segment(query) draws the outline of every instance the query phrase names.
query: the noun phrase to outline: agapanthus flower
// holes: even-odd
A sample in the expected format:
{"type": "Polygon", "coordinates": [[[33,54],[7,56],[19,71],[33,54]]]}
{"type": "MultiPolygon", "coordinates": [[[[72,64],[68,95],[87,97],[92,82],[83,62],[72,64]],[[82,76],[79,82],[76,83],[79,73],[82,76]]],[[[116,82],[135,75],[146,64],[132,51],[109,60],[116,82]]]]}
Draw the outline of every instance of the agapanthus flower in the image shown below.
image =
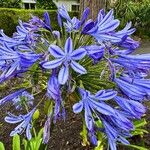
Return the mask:
{"type": "Polygon", "coordinates": [[[81,19],[81,25],[83,25],[87,19],[90,13],[90,8],[88,7],[86,8],[85,9],[82,14],[81,19]]]}
{"type": "Polygon", "coordinates": [[[8,43],[6,44],[10,47],[18,46],[19,45],[23,45],[26,43],[23,41],[18,41],[17,39],[11,38],[4,34],[3,30],[0,30],[0,36],[1,34],[0,40],[0,44],[3,45],[5,44],[3,43],[8,43]]]}
{"type": "Polygon", "coordinates": [[[7,102],[11,101],[15,98],[21,95],[22,95],[22,94],[25,90],[26,89],[21,89],[17,91],[8,95],[2,99],[0,101],[0,105],[2,105],[6,103],[7,102]]]}
{"type": "Polygon", "coordinates": [[[59,31],[55,31],[55,29],[52,33],[56,39],[60,39],[60,32],[59,31]]]}
{"type": "Polygon", "coordinates": [[[47,62],[46,61],[43,65],[43,67],[47,69],[51,69],[58,68],[60,65],[61,67],[61,68],[58,74],[58,79],[59,83],[63,85],[64,84],[66,83],[69,77],[69,66],[76,72],[81,73],[79,74],[84,74],[86,73],[86,69],[80,65],[80,64],[75,61],[83,58],[86,54],[86,52],[84,48],[79,48],[75,50],[73,50],[72,38],[71,40],[70,36],[66,41],[65,46],[63,51],[60,47],[59,47],[56,45],[51,45],[49,46],[49,50],[50,54],[56,58],[57,59],[47,62]]]}
{"type": "Polygon", "coordinates": [[[83,110],[84,110],[84,114],[86,125],[89,131],[93,130],[94,125],[95,121],[94,120],[93,114],[94,112],[95,116],[98,116],[98,114],[102,114],[110,116],[113,115],[115,115],[115,110],[103,101],[111,99],[116,96],[117,93],[114,91],[110,90],[110,91],[105,90],[107,91],[103,90],[99,91],[94,95],[90,93],[90,92],[80,88],[79,91],[81,96],[81,100],[73,106],[73,109],[74,113],[79,113],[83,110]]]}
{"type": "Polygon", "coordinates": [[[95,45],[92,45],[88,46],[83,47],[86,49],[87,53],[89,56],[90,57],[93,59],[94,64],[95,64],[100,61],[103,57],[104,56],[105,48],[104,46],[95,45]]]}
{"type": "Polygon", "coordinates": [[[23,130],[26,130],[26,136],[29,141],[32,137],[31,132],[32,131],[30,131],[32,127],[31,121],[32,119],[32,115],[33,115],[35,111],[35,107],[34,109],[25,115],[22,115],[16,116],[10,113],[7,114],[9,115],[5,117],[5,121],[8,123],[13,124],[20,123],[12,132],[11,130],[10,136],[13,136],[17,134],[21,134],[25,131],[23,130]]]}
{"type": "Polygon", "coordinates": [[[70,33],[70,32],[74,31],[78,31],[81,25],[80,20],[75,17],[74,17],[70,20],[72,21],[68,21],[64,23],[64,25],[66,29],[66,31],[70,33]]]}
{"type": "Polygon", "coordinates": [[[71,21],[71,19],[67,11],[65,6],[63,4],[62,6],[58,8],[58,12],[59,16],[60,16],[65,19],[69,21],[70,23],[71,21]]]}
{"type": "Polygon", "coordinates": [[[81,22],[78,18],[74,17],[73,16],[72,20],[68,13],[64,5],[62,5],[62,6],[58,8],[58,22],[60,27],[62,27],[62,22],[61,18],[63,18],[67,21],[65,22],[64,23],[65,28],[66,26],[66,31],[69,32],[75,31],[75,32],[79,30],[81,26],[82,25],[83,25],[88,17],[90,9],[88,8],[86,8],[83,12],[82,16],[81,17],[81,22]]]}
{"type": "Polygon", "coordinates": [[[12,101],[16,108],[16,109],[20,109],[23,107],[21,107],[23,104],[24,103],[28,105],[28,106],[32,106],[33,105],[33,101],[34,99],[33,95],[32,95],[28,92],[27,91],[23,91],[22,94],[13,98],[12,101]]]}
{"type": "Polygon", "coordinates": [[[120,22],[118,21],[120,20],[114,19],[113,12],[113,10],[111,10],[105,15],[103,15],[102,12],[100,12],[96,21],[96,22],[91,21],[85,25],[84,26],[83,31],[81,32],[91,35],[96,38],[99,42],[104,41],[118,42],[121,41],[121,38],[114,35],[113,33],[117,27],[118,27],[120,22]],[[90,30],[86,30],[86,33],[85,30],[87,28],[90,30]],[[99,17],[100,16],[102,17],[99,17]]]}
{"type": "Polygon", "coordinates": [[[150,88],[148,82],[149,84],[149,80],[143,79],[133,79],[129,77],[122,77],[118,78],[115,78],[114,80],[117,84],[118,88],[119,87],[123,94],[134,100],[142,101],[143,100],[148,97],[149,97],[150,93],[150,88]]]}
{"type": "Polygon", "coordinates": [[[0,46],[0,58],[2,62],[5,61],[5,65],[4,63],[2,69],[2,74],[0,76],[0,81],[2,82],[6,79],[8,78],[14,73],[21,70],[26,70],[34,64],[41,56],[41,54],[36,54],[32,52],[23,52],[15,50],[11,48],[6,45],[2,46],[0,46]]]}
{"type": "Polygon", "coordinates": [[[126,37],[134,33],[136,29],[135,28],[131,28],[132,24],[131,22],[130,22],[126,24],[125,28],[119,31],[114,33],[114,36],[119,37],[122,39],[122,40],[128,38],[126,37]]]}
{"type": "Polygon", "coordinates": [[[47,144],[50,138],[50,129],[51,123],[52,115],[50,112],[49,116],[48,116],[44,126],[43,137],[43,143],[46,144],[47,144]]]}
{"type": "Polygon", "coordinates": [[[96,118],[103,122],[104,130],[101,130],[101,132],[105,132],[105,133],[107,136],[109,144],[112,150],[115,150],[116,148],[116,142],[119,141],[125,144],[129,144],[129,143],[125,138],[130,135],[129,132],[133,129],[133,125],[131,121],[119,111],[118,110],[111,107],[103,101],[106,101],[115,98],[117,94],[117,92],[112,90],[102,90],[98,91],[95,95],[92,94],[88,91],[81,89],[80,90],[80,94],[82,98],[80,101],[73,106],[73,111],[76,113],[78,113],[84,110],[85,122],[90,134],[89,133],[91,140],[92,138],[93,144],[95,143],[97,143],[97,139],[94,133],[94,130],[97,128],[99,131],[99,127],[96,127],[96,118]],[[122,134],[125,133],[126,133],[126,135],[122,134]]]}
{"type": "Polygon", "coordinates": [[[125,98],[118,96],[117,95],[114,99],[117,103],[123,110],[131,115],[133,115],[134,118],[138,118],[139,119],[143,116],[146,111],[146,109],[140,102],[133,100],[125,98]]]}
{"type": "Polygon", "coordinates": [[[130,144],[126,139],[127,137],[131,137],[131,133],[130,135],[129,131],[124,131],[118,127],[117,127],[115,123],[108,119],[111,119],[108,117],[106,117],[102,119],[102,122],[104,127],[104,131],[107,136],[109,145],[111,149],[112,150],[117,150],[117,142],[120,142],[125,145],[129,145],[130,144]]]}
{"type": "Polygon", "coordinates": [[[53,114],[54,118],[54,122],[56,122],[57,119],[62,115],[63,118],[65,118],[65,111],[61,95],[62,94],[61,91],[60,85],[56,76],[55,70],[54,70],[48,82],[47,90],[47,94],[49,98],[51,98],[55,101],[54,116],[53,114]],[[61,112],[61,106],[62,108],[62,114],[61,114],[60,110],[61,112]]]}
{"type": "Polygon", "coordinates": [[[13,39],[20,41],[22,41],[26,44],[31,45],[35,45],[35,43],[37,40],[39,36],[40,35],[31,30],[27,28],[24,27],[26,26],[24,26],[22,21],[20,19],[19,21],[19,26],[16,27],[17,33],[16,31],[13,35],[13,39]]]}
{"type": "Polygon", "coordinates": [[[133,55],[128,55],[122,54],[117,56],[119,57],[117,58],[110,58],[111,61],[122,66],[122,67],[126,68],[130,70],[135,70],[144,71],[148,71],[150,67],[150,56],[149,54],[133,55]]]}
{"type": "Polygon", "coordinates": [[[134,40],[130,37],[127,37],[123,38],[121,42],[115,44],[119,45],[118,46],[132,50],[132,52],[139,47],[140,43],[139,45],[139,42],[134,40]]]}
{"type": "Polygon", "coordinates": [[[36,16],[32,16],[32,20],[31,18],[27,23],[23,23],[23,25],[27,28],[28,28],[33,31],[39,31],[40,28],[44,28],[50,31],[52,31],[50,17],[47,11],[45,11],[43,16],[44,20],[43,20],[36,16]]]}

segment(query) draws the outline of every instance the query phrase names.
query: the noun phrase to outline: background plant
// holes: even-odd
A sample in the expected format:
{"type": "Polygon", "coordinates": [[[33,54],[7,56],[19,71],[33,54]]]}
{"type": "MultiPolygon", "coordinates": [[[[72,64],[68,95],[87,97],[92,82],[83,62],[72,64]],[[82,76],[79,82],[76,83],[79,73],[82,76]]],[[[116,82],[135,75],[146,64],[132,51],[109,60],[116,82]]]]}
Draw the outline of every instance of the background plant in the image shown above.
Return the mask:
{"type": "Polygon", "coordinates": [[[137,29],[137,30],[136,34],[140,36],[145,36],[143,35],[149,36],[150,34],[149,28],[148,28],[150,24],[149,23],[150,20],[149,19],[150,1],[148,0],[144,0],[140,1],[136,0],[117,0],[117,1],[114,8],[116,13],[116,16],[121,19],[121,26],[123,26],[130,20],[131,20],[133,24],[137,29]]]}
{"type": "Polygon", "coordinates": [[[0,7],[9,8],[21,8],[21,0],[0,0],[0,7]]]}

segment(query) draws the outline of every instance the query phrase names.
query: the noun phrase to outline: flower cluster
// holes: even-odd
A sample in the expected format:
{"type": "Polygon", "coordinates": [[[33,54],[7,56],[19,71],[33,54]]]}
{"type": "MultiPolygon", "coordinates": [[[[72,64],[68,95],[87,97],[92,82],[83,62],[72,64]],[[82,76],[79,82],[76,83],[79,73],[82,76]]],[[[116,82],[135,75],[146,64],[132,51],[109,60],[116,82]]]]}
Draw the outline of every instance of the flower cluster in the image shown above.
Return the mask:
{"type": "MultiPolygon", "coordinates": [[[[11,38],[5,35],[1,29],[0,36],[0,70],[1,68],[0,82],[2,83],[9,79],[17,77],[26,78],[30,82],[29,87],[23,88],[11,94],[0,100],[0,106],[11,100],[17,109],[23,96],[26,98],[26,105],[33,104],[33,96],[27,92],[31,87],[32,82],[31,78],[35,78],[35,74],[41,75],[41,78],[46,81],[43,89],[47,88],[47,96],[51,104],[47,111],[47,120],[45,123],[43,137],[43,143],[47,143],[49,139],[51,121],[55,122],[62,117],[65,121],[65,109],[66,99],[72,98],[77,101],[73,106],[74,113],[84,112],[85,124],[88,132],[89,138],[94,145],[98,145],[98,134],[103,133],[105,139],[107,139],[111,150],[116,150],[118,141],[126,145],[130,144],[126,138],[133,136],[130,132],[134,130],[133,120],[142,118],[147,109],[143,106],[142,102],[150,97],[150,80],[147,76],[150,68],[150,54],[133,55],[132,53],[139,47],[139,43],[129,36],[134,33],[135,29],[131,27],[131,21],[121,30],[116,30],[120,23],[120,21],[114,18],[113,9],[106,13],[103,9],[99,11],[97,18],[94,20],[88,18],[90,11],[89,7],[85,9],[80,19],[75,17],[71,18],[66,10],[64,6],[58,8],[57,15],[59,30],[53,30],[48,12],[44,12],[44,20],[34,16],[27,22],[19,21],[19,26],[17,26],[17,31],[11,38]],[[106,86],[108,82],[114,85],[110,87],[106,86]]],[[[4,120],[9,123],[17,123],[22,122],[9,134],[12,136],[25,130],[27,138],[31,140],[32,117],[36,109],[42,101],[42,99],[33,109],[25,115],[16,116],[10,113],[4,120]]],[[[32,93],[36,94],[36,89],[42,82],[38,81],[32,85],[32,93]]]]}

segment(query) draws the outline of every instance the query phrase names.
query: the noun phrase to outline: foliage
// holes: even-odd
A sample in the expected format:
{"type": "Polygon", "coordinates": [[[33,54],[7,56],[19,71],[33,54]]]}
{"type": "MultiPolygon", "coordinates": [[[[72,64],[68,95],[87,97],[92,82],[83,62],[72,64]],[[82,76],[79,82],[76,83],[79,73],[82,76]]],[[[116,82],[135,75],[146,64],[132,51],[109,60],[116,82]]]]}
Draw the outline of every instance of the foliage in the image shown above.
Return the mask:
{"type": "MultiPolygon", "coordinates": [[[[18,23],[19,18],[20,19],[24,21],[30,20],[28,19],[32,16],[30,15],[36,15],[40,17],[41,19],[43,16],[44,10],[38,10],[40,9],[34,10],[30,10],[18,9],[14,9],[0,8],[0,20],[1,18],[0,25],[0,29],[3,29],[6,34],[10,36],[14,33],[16,29],[15,29],[18,23]]],[[[48,11],[50,15],[51,19],[52,27],[55,29],[59,28],[58,27],[57,22],[57,18],[56,11],[48,11]]],[[[78,16],[78,13],[74,12],[70,12],[70,15],[73,16],[78,16]]]]}
{"type": "Polygon", "coordinates": [[[41,9],[52,10],[56,10],[57,8],[53,1],[54,0],[37,0],[37,8],[41,9]]]}
{"type": "Polygon", "coordinates": [[[116,13],[116,16],[121,19],[121,24],[122,28],[124,26],[126,22],[131,21],[132,21],[133,25],[137,28],[137,35],[144,36],[144,35],[149,36],[150,36],[150,29],[149,31],[150,21],[149,17],[150,13],[150,0],[138,0],[140,1],[134,0],[117,0],[117,2],[114,8],[116,13]]]}
{"type": "MultiPolygon", "coordinates": [[[[48,149],[46,148],[47,146],[43,144],[42,144],[43,128],[37,133],[37,135],[29,141],[25,139],[26,138],[21,139],[20,135],[16,134],[12,139],[13,143],[12,141],[12,150],[21,150],[22,148],[21,146],[22,144],[24,148],[22,149],[26,150],[40,150],[40,149],[44,150],[48,149]]],[[[1,141],[0,143],[0,150],[5,150],[5,147],[3,143],[1,141]]]]}
{"type": "Polygon", "coordinates": [[[150,69],[150,54],[133,55],[133,53],[139,46],[139,42],[129,37],[135,32],[135,28],[131,28],[131,22],[127,23],[123,30],[117,30],[120,24],[120,20],[114,18],[113,9],[106,13],[103,9],[99,11],[96,21],[88,20],[90,9],[86,7],[80,19],[76,17],[71,18],[64,6],[61,6],[57,12],[58,31],[52,27],[50,17],[48,12],[44,12],[43,19],[33,15],[30,20],[26,22],[20,20],[15,32],[12,37],[8,37],[1,29],[0,34],[0,68],[1,72],[0,77],[0,84],[5,83],[11,79],[18,78],[22,78],[22,83],[14,87],[14,91],[0,100],[0,105],[4,105],[9,102],[18,110],[25,110],[26,114],[21,114],[15,115],[9,112],[5,118],[5,122],[18,125],[10,132],[10,136],[14,136],[13,143],[13,148],[19,148],[20,144],[20,137],[15,135],[25,133],[27,140],[23,139],[24,149],[39,149],[44,146],[42,149],[46,149],[46,145],[50,140],[51,126],[61,119],[65,121],[66,115],[66,111],[65,106],[69,103],[75,114],[83,114],[83,130],[80,135],[82,136],[84,147],[91,142],[98,149],[104,149],[107,147],[112,150],[116,150],[118,144],[127,145],[131,147],[140,148],[129,143],[129,139],[135,135],[142,135],[148,132],[142,128],[147,123],[143,118],[146,111],[144,105],[144,101],[150,97],[150,79],[147,77],[150,69]],[[36,125],[38,119],[44,121],[43,127],[40,131],[36,125]],[[36,98],[37,94],[41,96],[39,99],[36,98]]]}
{"type": "Polygon", "coordinates": [[[20,8],[20,6],[21,0],[0,0],[0,7],[9,8],[20,8]]]}

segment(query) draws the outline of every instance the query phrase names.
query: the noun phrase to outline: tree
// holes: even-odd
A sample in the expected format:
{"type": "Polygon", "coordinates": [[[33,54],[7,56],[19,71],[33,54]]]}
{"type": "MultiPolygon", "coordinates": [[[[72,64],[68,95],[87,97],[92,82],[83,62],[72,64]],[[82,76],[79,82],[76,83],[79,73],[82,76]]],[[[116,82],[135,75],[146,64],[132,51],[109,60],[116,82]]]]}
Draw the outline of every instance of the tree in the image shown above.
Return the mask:
{"type": "Polygon", "coordinates": [[[106,1],[108,0],[80,0],[80,10],[81,14],[86,7],[90,7],[90,9],[91,13],[90,11],[90,17],[94,19],[95,19],[95,16],[96,18],[98,11],[99,13],[99,10],[106,7],[106,1]]]}
{"type": "Polygon", "coordinates": [[[21,8],[21,4],[20,6],[21,0],[0,0],[0,7],[11,8],[21,8]]]}
{"type": "Polygon", "coordinates": [[[57,8],[53,1],[51,0],[37,0],[37,7],[41,9],[54,10],[58,9],[57,8]]]}

